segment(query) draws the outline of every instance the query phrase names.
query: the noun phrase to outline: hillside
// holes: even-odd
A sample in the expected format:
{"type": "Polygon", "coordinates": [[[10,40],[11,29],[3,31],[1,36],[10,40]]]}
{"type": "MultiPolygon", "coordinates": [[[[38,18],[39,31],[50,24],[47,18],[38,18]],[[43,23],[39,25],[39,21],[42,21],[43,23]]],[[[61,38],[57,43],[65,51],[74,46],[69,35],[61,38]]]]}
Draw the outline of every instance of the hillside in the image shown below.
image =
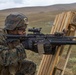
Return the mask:
{"type": "Polygon", "coordinates": [[[43,12],[53,12],[57,11],[55,12],[59,11],[63,11],[74,10],[75,12],[76,8],[76,3],[72,3],[74,4],[58,4],[49,6],[45,6],[31,7],[27,7],[15,8],[3,10],[0,10],[0,13],[5,13],[16,12],[20,12],[28,14],[36,13],[43,12]]]}
{"type": "MultiPolygon", "coordinates": [[[[66,11],[70,11],[68,10],[72,11],[76,11],[76,3],[72,3],[74,4],[60,4],[48,6],[33,7],[27,7],[17,8],[2,10],[0,10],[0,28],[3,28],[4,26],[4,21],[6,16],[11,13],[17,12],[25,14],[28,18],[29,19],[29,23],[28,28],[33,27],[39,27],[37,28],[42,27],[42,32],[45,33],[50,33],[51,29],[51,25],[52,26],[56,15],[60,13],[66,11]]],[[[72,52],[71,57],[67,66],[70,70],[71,71],[75,74],[73,75],[76,75],[76,57],[75,59],[76,55],[76,51],[75,48],[72,52]]],[[[39,65],[42,57],[42,55],[39,55],[35,53],[31,52],[28,52],[27,50],[27,55],[28,59],[30,59],[34,61],[37,65],[39,65]]]]}
{"type": "Polygon", "coordinates": [[[16,12],[25,14],[28,18],[30,23],[29,25],[35,26],[40,25],[40,26],[43,25],[48,25],[48,27],[51,25],[53,25],[54,17],[55,19],[56,14],[66,11],[70,11],[68,10],[72,11],[76,11],[76,3],[72,3],[74,4],[59,4],[48,6],[42,6],[38,7],[40,6],[36,7],[27,7],[17,8],[2,10],[0,10],[0,18],[1,18],[0,22],[3,27],[4,23],[3,23],[6,16],[11,13],[16,12]],[[37,22],[38,22],[38,23],[37,24],[37,22]]]}

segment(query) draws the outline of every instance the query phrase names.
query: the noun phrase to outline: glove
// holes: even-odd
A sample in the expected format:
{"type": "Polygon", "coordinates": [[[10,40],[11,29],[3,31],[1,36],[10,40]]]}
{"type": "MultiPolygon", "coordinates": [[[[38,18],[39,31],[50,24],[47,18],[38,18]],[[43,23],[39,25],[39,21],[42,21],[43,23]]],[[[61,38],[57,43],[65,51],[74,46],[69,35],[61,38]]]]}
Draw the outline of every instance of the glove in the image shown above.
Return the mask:
{"type": "Polygon", "coordinates": [[[36,44],[35,46],[35,41],[31,39],[28,39],[24,41],[23,40],[22,45],[23,45],[25,49],[33,51],[37,53],[38,53],[38,50],[36,44]]]}
{"type": "Polygon", "coordinates": [[[33,45],[33,40],[29,39],[24,40],[26,41],[22,41],[22,44],[26,50],[27,49],[33,50],[34,44],[33,45]]]}

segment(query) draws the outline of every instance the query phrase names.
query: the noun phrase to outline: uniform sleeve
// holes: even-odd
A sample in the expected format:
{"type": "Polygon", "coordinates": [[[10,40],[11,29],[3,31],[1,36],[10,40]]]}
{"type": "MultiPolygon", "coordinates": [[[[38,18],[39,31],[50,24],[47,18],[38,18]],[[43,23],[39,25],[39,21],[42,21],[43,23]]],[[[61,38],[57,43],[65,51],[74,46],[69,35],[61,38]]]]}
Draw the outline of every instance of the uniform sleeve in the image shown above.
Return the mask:
{"type": "Polygon", "coordinates": [[[15,47],[16,48],[10,49],[8,46],[0,45],[0,64],[6,66],[16,63],[19,61],[21,61],[25,59],[26,57],[25,49],[24,48],[22,44],[20,44],[15,47]]]}
{"type": "Polygon", "coordinates": [[[44,45],[40,44],[36,45],[36,44],[29,41],[28,43],[28,40],[24,41],[26,42],[22,42],[22,46],[23,45],[25,49],[30,50],[36,53],[43,54],[54,54],[55,52],[56,46],[53,47],[46,44],[44,45]]]}

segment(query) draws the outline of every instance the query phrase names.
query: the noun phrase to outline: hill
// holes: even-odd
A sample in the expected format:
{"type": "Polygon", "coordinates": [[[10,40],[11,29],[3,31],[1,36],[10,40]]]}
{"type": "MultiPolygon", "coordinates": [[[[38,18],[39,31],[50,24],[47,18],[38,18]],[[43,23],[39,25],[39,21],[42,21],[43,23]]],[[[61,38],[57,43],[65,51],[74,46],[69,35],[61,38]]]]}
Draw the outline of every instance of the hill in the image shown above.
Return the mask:
{"type": "Polygon", "coordinates": [[[44,12],[50,12],[59,11],[72,10],[76,10],[76,3],[71,3],[73,4],[59,4],[47,6],[42,6],[32,7],[28,7],[14,8],[10,9],[0,10],[0,12],[8,12],[6,13],[11,12],[23,12],[27,14],[33,13],[44,12]]]}
{"type": "MultiPolygon", "coordinates": [[[[1,18],[0,22],[2,25],[3,27],[4,23],[3,23],[6,16],[11,13],[16,12],[25,14],[28,18],[30,23],[29,25],[30,27],[30,25],[35,26],[48,25],[48,27],[52,25],[55,17],[56,15],[56,14],[66,11],[70,11],[68,10],[72,11],[76,11],[76,3],[72,3],[74,4],[58,4],[49,6],[45,6],[31,7],[27,7],[17,8],[2,10],[0,10],[0,18],[1,18]]],[[[46,31],[49,32],[49,31],[50,30],[46,31]]]]}
{"type": "MultiPolygon", "coordinates": [[[[0,28],[3,28],[4,26],[4,22],[5,18],[8,14],[16,12],[25,14],[28,18],[29,19],[29,23],[28,28],[33,27],[39,27],[37,28],[42,27],[42,32],[45,33],[50,33],[51,29],[52,24],[53,26],[53,22],[54,20],[56,15],[62,12],[69,11],[76,11],[76,3],[72,3],[74,4],[58,4],[49,6],[45,6],[33,7],[27,7],[17,8],[2,10],[0,10],[0,28]]],[[[76,75],[76,58],[74,58],[73,59],[73,55],[75,57],[76,55],[76,50],[74,49],[72,53],[71,57],[69,61],[68,67],[74,72],[74,75],[76,75]],[[74,66],[72,66],[73,63],[74,66]]],[[[27,55],[28,59],[30,59],[34,61],[38,66],[40,62],[41,60],[41,56],[43,55],[39,56],[39,55],[32,52],[28,52],[27,50],[27,55]]]]}

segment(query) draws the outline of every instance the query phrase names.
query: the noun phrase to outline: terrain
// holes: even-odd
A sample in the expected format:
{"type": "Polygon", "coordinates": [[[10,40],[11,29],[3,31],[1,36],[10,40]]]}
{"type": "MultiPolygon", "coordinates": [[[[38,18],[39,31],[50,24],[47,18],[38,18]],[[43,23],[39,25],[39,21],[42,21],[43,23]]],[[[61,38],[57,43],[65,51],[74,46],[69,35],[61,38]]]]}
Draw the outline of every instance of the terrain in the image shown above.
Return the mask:
{"type": "MultiPolygon", "coordinates": [[[[42,29],[42,31],[40,32],[45,33],[50,33],[51,29],[52,26],[56,15],[62,12],[72,11],[76,11],[76,3],[72,3],[74,4],[60,4],[48,6],[44,6],[40,7],[42,6],[36,7],[29,7],[15,8],[3,10],[0,10],[0,28],[3,28],[4,26],[4,22],[7,15],[11,13],[21,13],[25,14],[28,18],[29,22],[28,28],[37,27],[37,28],[41,27],[42,29]]],[[[76,75],[76,48],[74,47],[71,53],[71,55],[69,59],[69,61],[67,67],[68,68],[70,69],[68,71],[71,73],[69,74],[70,73],[65,73],[65,75],[76,75]]],[[[34,61],[37,65],[37,67],[38,67],[42,58],[42,55],[40,55],[36,53],[29,51],[31,52],[27,51],[27,59],[30,60],[34,61]]],[[[27,32],[28,34],[28,31],[27,32]]]]}

